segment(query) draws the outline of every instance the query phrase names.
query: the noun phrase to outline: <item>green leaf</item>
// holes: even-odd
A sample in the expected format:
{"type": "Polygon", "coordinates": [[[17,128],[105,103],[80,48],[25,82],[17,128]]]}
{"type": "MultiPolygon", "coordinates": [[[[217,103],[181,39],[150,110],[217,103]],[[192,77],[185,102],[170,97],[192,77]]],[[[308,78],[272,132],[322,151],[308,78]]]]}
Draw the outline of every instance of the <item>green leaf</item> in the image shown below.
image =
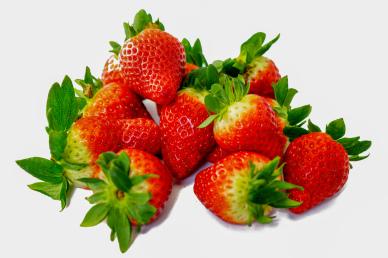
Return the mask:
{"type": "Polygon", "coordinates": [[[220,105],[219,99],[212,95],[207,95],[205,98],[205,104],[207,109],[211,112],[218,113],[220,112],[222,108],[221,107],[221,103],[220,105]]]}
{"type": "Polygon", "coordinates": [[[367,155],[362,156],[358,155],[351,155],[349,158],[350,161],[360,161],[365,159],[369,157],[369,154],[367,155]]]}
{"type": "Polygon", "coordinates": [[[61,183],[63,175],[63,168],[54,161],[38,157],[34,157],[25,159],[16,161],[16,162],[20,167],[33,176],[43,181],[53,183],[61,183]]]}
{"type": "Polygon", "coordinates": [[[296,189],[303,190],[303,187],[290,183],[283,181],[274,181],[268,185],[271,187],[277,188],[283,190],[287,190],[296,189]]]}
{"type": "Polygon", "coordinates": [[[54,200],[59,200],[62,187],[62,183],[58,183],[42,182],[38,182],[33,184],[28,185],[29,188],[35,191],[37,191],[47,196],[48,196],[54,200]]]}
{"type": "Polygon", "coordinates": [[[109,43],[112,49],[108,52],[110,52],[116,55],[117,56],[118,56],[121,49],[121,45],[118,43],[114,41],[110,41],[109,43]]]}
{"type": "Polygon", "coordinates": [[[133,24],[133,27],[137,33],[139,33],[145,29],[148,24],[152,23],[152,16],[142,9],[142,10],[139,11],[135,16],[133,24]]]}
{"type": "Polygon", "coordinates": [[[288,107],[289,108],[292,101],[294,97],[298,92],[297,90],[293,88],[289,88],[287,92],[286,97],[284,100],[283,105],[284,107],[288,107]]]}
{"type": "Polygon", "coordinates": [[[62,210],[65,209],[68,203],[68,199],[69,183],[66,178],[63,178],[63,181],[61,186],[59,198],[61,202],[61,206],[62,210]]]}
{"type": "Polygon", "coordinates": [[[132,186],[134,186],[142,183],[148,179],[151,178],[155,178],[159,177],[158,175],[154,174],[148,174],[144,175],[132,176],[130,178],[132,186]]]}
{"type": "Polygon", "coordinates": [[[270,205],[276,208],[292,208],[300,206],[303,203],[286,198],[273,203],[270,205]]]}
{"type": "Polygon", "coordinates": [[[321,132],[321,129],[309,119],[308,122],[308,128],[310,132],[321,132]]]}
{"type": "Polygon", "coordinates": [[[110,209],[110,205],[106,203],[101,203],[92,207],[87,213],[81,224],[82,227],[90,227],[94,226],[98,224],[105,219],[110,209]]]}
{"type": "Polygon", "coordinates": [[[273,44],[277,42],[280,37],[280,35],[279,33],[276,37],[264,45],[256,52],[255,56],[261,56],[267,52],[271,47],[273,44]]]}
{"type": "Polygon", "coordinates": [[[105,200],[106,200],[107,196],[106,192],[98,192],[92,195],[85,199],[87,199],[87,200],[90,204],[94,204],[102,202],[105,200]]]}
{"type": "Polygon", "coordinates": [[[310,106],[312,105],[305,105],[303,106],[289,110],[288,115],[288,121],[291,126],[296,125],[304,120],[304,119],[308,117],[311,112],[312,107],[310,106]]]}
{"type": "Polygon", "coordinates": [[[344,137],[345,138],[338,139],[337,142],[341,144],[345,149],[350,147],[354,145],[358,142],[359,142],[360,137],[352,137],[348,138],[344,137]]]}
{"type": "Polygon", "coordinates": [[[370,142],[372,141],[359,141],[352,146],[346,149],[348,155],[358,155],[364,152],[370,148],[372,143],[370,142]]]}
{"type": "Polygon", "coordinates": [[[56,160],[60,160],[62,159],[62,155],[66,146],[67,142],[67,132],[65,131],[57,131],[49,130],[49,144],[50,150],[52,157],[56,160]]]}
{"type": "Polygon", "coordinates": [[[337,119],[329,123],[326,127],[326,133],[330,135],[334,140],[336,140],[344,136],[346,131],[345,123],[343,119],[341,118],[339,119],[337,119]]]}
{"type": "Polygon", "coordinates": [[[213,114],[215,115],[210,115],[207,119],[198,126],[198,128],[204,128],[210,125],[218,116],[218,114],[213,114]]]}
{"type": "Polygon", "coordinates": [[[57,83],[53,84],[49,92],[46,107],[46,114],[50,129],[56,131],[67,131],[71,126],[78,116],[79,108],[78,104],[71,79],[66,75],[61,85],[57,83]]]}
{"type": "Polygon", "coordinates": [[[101,189],[107,186],[107,185],[103,180],[95,178],[82,178],[77,180],[78,181],[84,184],[89,188],[94,191],[100,190],[101,189]]]}
{"type": "Polygon", "coordinates": [[[132,229],[128,219],[127,215],[122,212],[118,211],[115,222],[115,229],[119,244],[120,249],[122,253],[126,252],[129,248],[131,244],[131,239],[132,229]]]}
{"type": "Polygon", "coordinates": [[[303,128],[295,126],[286,126],[283,130],[284,133],[290,140],[291,141],[305,134],[308,134],[309,132],[309,131],[303,128]]]}
{"type": "Polygon", "coordinates": [[[247,65],[249,63],[255,58],[256,54],[262,46],[263,43],[266,37],[265,33],[261,32],[257,32],[241,45],[240,52],[240,56],[237,58],[247,65]]]}
{"type": "Polygon", "coordinates": [[[267,216],[259,216],[261,217],[257,217],[257,219],[256,219],[259,223],[264,224],[269,224],[273,222],[273,219],[271,217],[267,216]]]}
{"type": "Polygon", "coordinates": [[[148,203],[146,203],[142,204],[130,205],[128,208],[128,213],[131,218],[135,220],[137,224],[142,225],[143,225],[149,222],[150,220],[155,214],[157,210],[155,207],[148,203]]]}
{"type": "Polygon", "coordinates": [[[276,101],[277,101],[280,106],[284,106],[285,101],[287,96],[288,90],[288,78],[289,77],[285,76],[280,79],[279,80],[273,88],[274,88],[274,92],[276,101]]]}

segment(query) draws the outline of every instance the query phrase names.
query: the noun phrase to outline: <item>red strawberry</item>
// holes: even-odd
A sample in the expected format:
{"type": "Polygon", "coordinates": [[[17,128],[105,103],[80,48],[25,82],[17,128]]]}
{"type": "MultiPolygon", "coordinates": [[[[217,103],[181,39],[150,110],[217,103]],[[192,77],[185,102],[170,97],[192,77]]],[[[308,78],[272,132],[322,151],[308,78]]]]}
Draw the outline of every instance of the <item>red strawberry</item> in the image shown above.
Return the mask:
{"type": "Polygon", "coordinates": [[[94,206],[89,210],[80,226],[89,227],[94,226],[98,224],[106,218],[108,226],[112,229],[111,238],[112,242],[117,235],[121,252],[127,251],[132,241],[132,224],[139,226],[150,223],[157,218],[164,206],[171,192],[173,183],[171,175],[167,169],[159,159],[146,152],[134,149],[124,149],[117,155],[111,152],[104,153],[99,158],[97,162],[100,166],[102,170],[101,179],[89,179],[91,178],[79,179],[85,184],[95,193],[87,199],[94,206]]]}
{"type": "Polygon", "coordinates": [[[72,164],[86,165],[94,162],[101,153],[108,151],[117,151],[119,147],[119,138],[118,138],[116,121],[108,120],[103,120],[98,117],[85,117],[76,121],[72,126],[68,134],[66,146],[63,155],[64,160],[72,164]]]}
{"type": "Polygon", "coordinates": [[[138,96],[129,90],[129,89],[126,85],[120,84],[114,82],[107,85],[98,91],[95,95],[88,103],[84,109],[83,114],[84,117],[89,117],[96,116],[104,118],[114,119],[135,118],[141,117],[146,118],[150,118],[150,116],[144,105],[138,96]]]}
{"type": "Polygon", "coordinates": [[[306,134],[296,138],[289,146],[285,154],[284,159],[286,163],[284,170],[284,174],[287,181],[300,185],[304,187],[304,191],[295,189],[290,191],[290,198],[304,203],[300,206],[290,210],[294,213],[302,213],[316,206],[342,189],[347,180],[349,171],[349,161],[356,161],[368,157],[359,155],[371,146],[371,141],[359,141],[359,137],[349,138],[343,138],[345,131],[345,125],[343,119],[339,119],[330,123],[326,128],[326,133],[321,131],[318,127],[309,121],[309,128],[311,132],[305,131],[306,134]]]}
{"type": "Polygon", "coordinates": [[[176,38],[164,31],[163,25],[159,21],[152,23],[152,17],[143,10],[136,15],[133,27],[127,24],[127,31],[128,39],[124,44],[119,55],[119,61],[121,70],[125,80],[129,85],[133,91],[144,97],[152,100],[159,104],[167,104],[173,100],[184,76],[185,64],[185,55],[183,46],[176,38]]]}
{"type": "Polygon", "coordinates": [[[216,145],[216,146],[213,150],[207,157],[207,161],[213,163],[215,163],[220,160],[231,154],[230,152],[223,149],[220,146],[216,145]]]}
{"type": "Polygon", "coordinates": [[[250,152],[237,152],[219,161],[212,166],[198,173],[195,179],[194,188],[195,194],[205,207],[221,219],[229,223],[238,224],[250,224],[256,221],[260,223],[269,223],[273,220],[269,215],[273,207],[278,208],[297,207],[300,203],[289,199],[283,190],[297,188],[298,186],[281,181],[282,167],[277,168],[279,161],[279,157],[271,161],[266,157],[256,153],[250,152]]]}
{"type": "Polygon", "coordinates": [[[101,79],[104,85],[106,85],[113,82],[120,84],[124,84],[124,80],[122,75],[121,72],[117,55],[111,55],[106,62],[102,73],[101,79]]]}
{"type": "Polygon", "coordinates": [[[264,53],[279,39],[280,35],[279,35],[269,42],[263,45],[266,37],[266,34],[262,32],[257,32],[241,45],[240,55],[237,58],[225,60],[222,64],[222,71],[232,76],[243,75],[246,83],[250,83],[250,89],[249,93],[255,94],[266,97],[273,98],[275,97],[272,85],[276,83],[281,78],[278,69],[273,61],[263,56],[264,53]]]}
{"type": "Polygon", "coordinates": [[[161,145],[161,135],[160,130],[158,126],[152,119],[142,118],[137,118],[135,119],[123,119],[118,121],[119,126],[118,130],[120,141],[121,141],[120,146],[121,149],[129,148],[133,148],[146,151],[152,154],[155,154],[159,152],[161,145]]]}
{"type": "Polygon", "coordinates": [[[190,80],[196,80],[195,83],[188,82],[188,86],[180,91],[173,102],[162,107],[160,114],[160,125],[162,136],[162,155],[164,161],[177,179],[183,179],[190,175],[199,167],[206,156],[211,150],[215,142],[214,139],[211,126],[202,129],[198,128],[200,124],[208,115],[204,102],[204,98],[208,93],[205,86],[210,85],[218,79],[218,74],[214,65],[207,68],[202,68],[196,71],[192,76],[190,80]],[[200,77],[210,75],[203,81],[200,77]]]}
{"type": "Polygon", "coordinates": [[[214,119],[214,137],[220,147],[230,152],[243,151],[241,150],[258,152],[272,159],[277,156],[282,156],[288,138],[284,135],[283,130],[285,123],[292,126],[297,125],[307,117],[311,110],[311,106],[305,106],[291,110],[289,104],[296,91],[288,88],[287,78],[282,79],[276,87],[277,91],[277,101],[272,100],[253,94],[247,94],[249,88],[243,83],[241,78],[230,79],[229,77],[223,77],[221,84],[216,84],[212,86],[211,93],[205,99],[206,106],[210,112],[216,113],[203,122],[200,127],[204,127],[211,124],[214,119]]]}
{"type": "Polygon", "coordinates": [[[276,84],[281,77],[277,68],[273,61],[263,56],[259,56],[252,61],[247,67],[244,76],[246,81],[250,83],[250,93],[271,98],[274,98],[273,84],[276,84]]]}

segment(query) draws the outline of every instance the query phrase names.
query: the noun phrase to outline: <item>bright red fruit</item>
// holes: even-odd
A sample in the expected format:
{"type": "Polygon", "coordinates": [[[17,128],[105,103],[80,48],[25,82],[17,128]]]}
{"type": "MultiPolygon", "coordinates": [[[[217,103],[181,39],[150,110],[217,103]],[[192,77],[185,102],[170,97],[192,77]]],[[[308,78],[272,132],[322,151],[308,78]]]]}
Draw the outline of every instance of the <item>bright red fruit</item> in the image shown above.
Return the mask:
{"type": "Polygon", "coordinates": [[[90,99],[83,112],[83,117],[90,117],[97,116],[103,118],[114,119],[135,118],[142,117],[146,118],[150,118],[150,116],[141,100],[137,95],[130,91],[129,87],[123,84],[119,84],[114,82],[107,85],[102,88],[90,99]]]}
{"type": "Polygon", "coordinates": [[[273,61],[263,56],[260,56],[256,58],[248,65],[244,74],[245,80],[250,83],[250,93],[255,94],[262,96],[271,98],[275,98],[274,94],[273,85],[277,83],[277,82],[281,77],[279,73],[278,69],[273,61]]]}
{"type": "Polygon", "coordinates": [[[137,118],[135,119],[123,119],[118,121],[118,132],[120,140],[120,149],[132,148],[142,150],[154,154],[158,153],[161,147],[161,135],[159,127],[152,119],[142,118],[137,118]]]}
{"type": "Polygon", "coordinates": [[[164,27],[160,22],[152,23],[152,17],[142,10],[136,15],[133,28],[128,25],[131,34],[129,38],[122,47],[119,56],[120,67],[125,80],[133,91],[145,98],[151,99],[159,104],[167,104],[173,100],[184,76],[185,66],[185,53],[182,44],[174,37],[168,33],[163,31],[164,27]]]}
{"type": "Polygon", "coordinates": [[[207,157],[207,161],[213,163],[215,163],[220,160],[231,154],[233,154],[223,149],[220,146],[216,145],[216,146],[213,150],[207,157]]]}
{"type": "Polygon", "coordinates": [[[196,175],[194,186],[194,192],[204,206],[221,219],[229,223],[236,224],[251,224],[256,221],[263,223],[269,223],[273,220],[269,215],[273,207],[278,208],[285,208],[298,206],[300,203],[289,199],[283,190],[299,187],[282,181],[281,182],[282,166],[277,168],[279,161],[279,157],[271,161],[266,157],[252,152],[237,152],[217,162],[212,166],[203,170],[196,175]]]}
{"type": "Polygon", "coordinates": [[[114,54],[109,57],[104,66],[103,73],[102,71],[101,79],[104,85],[106,85],[113,82],[120,84],[124,84],[124,80],[122,75],[121,72],[117,55],[114,54]]]}
{"type": "Polygon", "coordinates": [[[160,125],[162,136],[162,153],[163,159],[174,175],[178,179],[184,179],[193,173],[205,160],[206,156],[212,149],[215,143],[212,127],[204,128],[197,128],[208,115],[204,101],[205,96],[209,93],[208,89],[214,83],[218,81],[218,73],[214,65],[210,66],[193,71],[186,80],[184,87],[178,94],[173,102],[162,107],[160,113],[160,125]]]}
{"type": "MultiPolygon", "coordinates": [[[[290,198],[297,201],[303,202],[301,206],[290,210],[294,213],[302,213],[316,206],[325,200],[331,197],[341,190],[347,180],[349,172],[349,155],[351,160],[357,161],[366,157],[358,155],[367,150],[371,146],[371,141],[359,141],[359,137],[351,138],[342,138],[345,132],[345,127],[342,118],[334,121],[327,126],[327,133],[322,132],[314,125],[315,132],[308,133],[297,138],[291,142],[285,154],[284,159],[285,164],[284,172],[285,180],[302,186],[305,190],[299,190],[295,189],[290,191],[290,198]]],[[[311,128],[313,123],[309,122],[311,128]]]]}

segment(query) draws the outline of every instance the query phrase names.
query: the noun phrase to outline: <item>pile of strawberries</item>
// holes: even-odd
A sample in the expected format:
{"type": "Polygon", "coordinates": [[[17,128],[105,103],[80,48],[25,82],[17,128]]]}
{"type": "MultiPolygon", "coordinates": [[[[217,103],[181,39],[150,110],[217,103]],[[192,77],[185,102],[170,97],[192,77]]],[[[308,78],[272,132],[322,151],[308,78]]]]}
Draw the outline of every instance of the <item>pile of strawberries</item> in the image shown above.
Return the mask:
{"type": "Polygon", "coordinates": [[[192,45],[185,38],[181,42],[165,31],[161,21],[153,21],[151,15],[142,10],[137,13],[132,25],[124,23],[126,37],[123,45],[111,41],[112,53],[104,67],[101,79],[95,78],[87,67],[84,79],[74,80],[81,87],[75,88],[71,79],[66,76],[61,84],[56,83],[51,87],[47,101],[47,111],[50,159],[35,157],[16,161],[20,167],[41,181],[28,186],[62,203],[62,209],[68,205],[72,187],[78,187],[91,190],[93,194],[87,199],[93,206],[87,213],[80,226],[94,226],[105,220],[111,229],[111,240],[117,238],[122,252],[127,251],[135,234],[133,228],[152,223],[159,215],[168,199],[174,183],[191,176],[207,161],[214,164],[195,175],[194,192],[203,205],[222,220],[233,224],[270,223],[273,219],[273,208],[289,208],[292,213],[302,213],[318,205],[338,192],[346,184],[351,162],[361,160],[368,156],[361,154],[371,147],[371,141],[361,141],[359,137],[345,137],[345,124],[341,118],[327,124],[324,132],[307,118],[312,110],[310,105],[293,108],[291,102],[298,90],[288,87],[288,77],[281,77],[275,63],[264,55],[280,36],[265,43],[266,35],[259,31],[242,44],[238,57],[207,64],[199,39],[192,45]],[[143,98],[157,103],[160,125],[156,124],[143,104],[143,98]]]}

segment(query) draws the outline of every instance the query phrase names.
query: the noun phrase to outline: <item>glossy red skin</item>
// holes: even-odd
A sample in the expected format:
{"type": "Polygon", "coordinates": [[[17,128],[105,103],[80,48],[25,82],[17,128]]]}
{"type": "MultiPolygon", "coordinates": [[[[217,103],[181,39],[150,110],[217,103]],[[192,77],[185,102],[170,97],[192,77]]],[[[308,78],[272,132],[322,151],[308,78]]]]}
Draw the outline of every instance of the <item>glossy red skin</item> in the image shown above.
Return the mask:
{"type": "Polygon", "coordinates": [[[142,150],[150,153],[155,154],[159,152],[161,147],[161,133],[159,127],[152,119],[142,118],[137,118],[133,119],[123,119],[118,121],[118,132],[120,140],[120,149],[131,148],[142,150]]]}
{"type": "Polygon", "coordinates": [[[215,143],[212,125],[205,128],[199,129],[198,126],[208,117],[208,113],[204,104],[198,99],[190,94],[180,92],[172,103],[161,108],[160,121],[160,127],[162,135],[162,152],[163,160],[170,169],[176,179],[181,180],[191,175],[202,163],[207,155],[212,149],[215,143]]]}
{"type": "Polygon", "coordinates": [[[76,121],[73,125],[71,129],[77,132],[80,136],[83,144],[85,144],[90,153],[92,158],[89,163],[95,162],[100,154],[104,152],[110,151],[114,151],[114,152],[119,150],[119,140],[117,132],[117,125],[116,121],[108,119],[104,120],[98,117],[83,117],[76,121]]]}
{"type": "MultiPolygon", "coordinates": [[[[245,151],[251,151],[260,153],[271,159],[275,158],[277,156],[282,157],[287,141],[286,137],[283,133],[283,127],[284,125],[273,110],[266,98],[261,97],[257,95],[246,95],[250,97],[249,105],[252,107],[249,112],[244,115],[242,114],[238,121],[234,124],[228,126],[230,130],[224,130],[214,127],[214,134],[216,141],[220,147],[230,152],[245,151]]],[[[218,123],[217,119],[214,123],[218,123]]]]}
{"type": "Polygon", "coordinates": [[[346,151],[343,146],[332,139],[328,134],[317,132],[304,135],[294,140],[289,146],[285,154],[284,159],[286,164],[284,168],[284,176],[286,181],[304,187],[304,191],[298,190],[291,190],[289,197],[292,199],[303,202],[300,207],[289,209],[294,213],[302,213],[314,207],[328,198],[332,196],[342,189],[347,180],[349,171],[349,159],[346,151]]]}
{"type": "Polygon", "coordinates": [[[221,148],[220,146],[216,145],[216,146],[213,150],[207,157],[207,161],[213,163],[215,163],[220,160],[231,154],[233,154],[232,153],[221,148]]]}
{"type": "Polygon", "coordinates": [[[247,73],[247,80],[250,81],[250,89],[249,93],[271,98],[275,98],[273,89],[272,85],[278,81],[281,77],[278,69],[273,61],[267,58],[262,57],[265,61],[265,68],[258,70],[255,74],[251,74],[247,73]]]}
{"type": "Polygon", "coordinates": [[[119,54],[119,61],[121,70],[125,80],[133,91],[145,98],[150,99],[159,104],[167,104],[173,100],[183,78],[185,69],[185,52],[181,43],[174,37],[166,32],[156,29],[147,29],[125,42],[119,54]]]}
{"type": "Polygon", "coordinates": [[[122,75],[117,56],[115,55],[111,55],[105,63],[101,78],[102,81],[104,86],[109,84],[110,83],[115,82],[119,84],[124,84],[124,79],[122,75]]]}
{"type": "Polygon", "coordinates": [[[229,212],[231,208],[230,206],[231,202],[229,188],[232,188],[233,178],[236,174],[241,173],[246,176],[250,174],[245,172],[249,169],[249,162],[258,163],[268,163],[269,159],[262,155],[251,152],[237,152],[226,157],[220,160],[210,167],[203,170],[196,175],[194,186],[194,192],[204,206],[221,219],[229,223],[236,224],[247,224],[247,222],[231,216],[229,212]]]}
{"type": "Polygon", "coordinates": [[[127,153],[130,159],[130,163],[131,173],[134,173],[136,175],[143,175],[152,174],[157,176],[153,177],[146,180],[147,184],[147,191],[150,192],[152,197],[149,203],[154,206],[158,210],[155,214],[148,223],[148,224],[154,221],[160,214],[172,190],[173,183],[173,179],[168,169],[159,159],[152,155],[144,151],[133,149],[125,149],[119,152],[123,152],[127,153]]]}
{"type": "Polygon", "coordinates": [[[104,87],[99,90],[96,94],[90,101],[85,108],[83,112],[83,117],[91,117],[95,116],[110,119],[114,119],[137,118],[139,117],[150,118],[150,116],[146,109],[144,105],[138,96],[129,90],[128,86],[122,84],[114,83],[110,83],[104,87]]]}

